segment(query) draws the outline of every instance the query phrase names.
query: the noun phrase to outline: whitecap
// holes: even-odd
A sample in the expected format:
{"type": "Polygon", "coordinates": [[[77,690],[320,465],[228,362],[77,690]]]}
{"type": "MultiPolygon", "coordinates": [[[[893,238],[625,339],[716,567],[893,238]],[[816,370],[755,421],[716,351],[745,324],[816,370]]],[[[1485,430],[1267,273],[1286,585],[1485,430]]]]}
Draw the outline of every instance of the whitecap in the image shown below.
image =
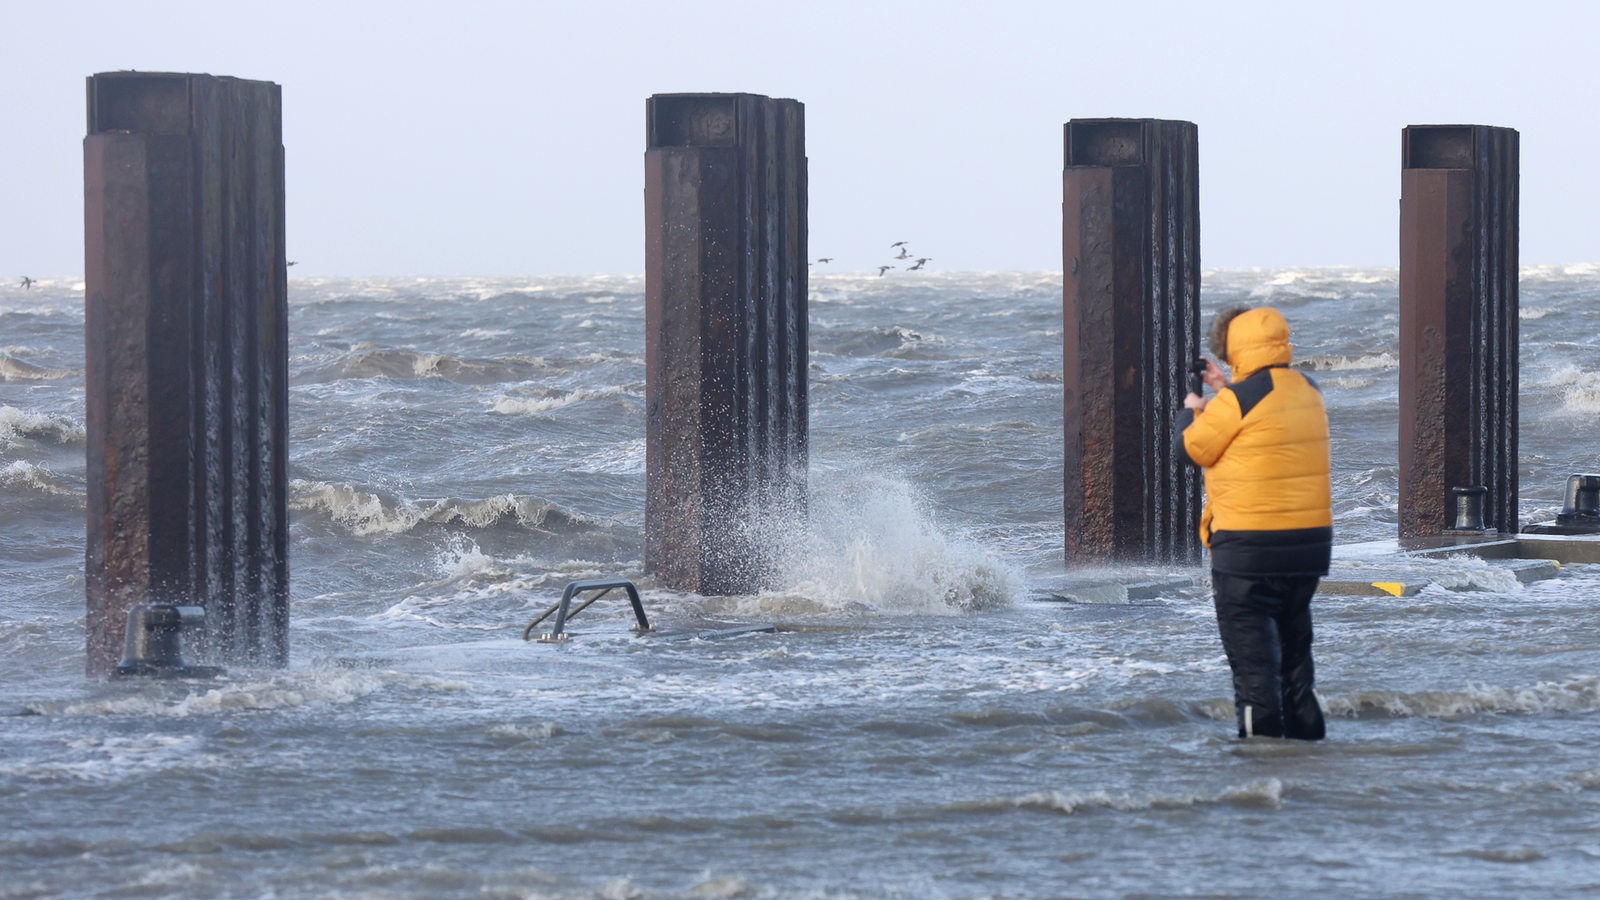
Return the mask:
{"type": "Polygon", "coordinates": [[[1385,713],[1392,717],[1419,718],[1455,718],[1486,713],[1538,714],[1549,713],[1592,713],[1600,709],[1600,676],[1580,676],[1561,683],[1543,682],[1531,686],[1503,687],[1488,685],[1467,685],[1461,687],[1411,691],[1365,691],[1323,697],[1325,708],[1331,716],[1356,717],[1369,712],[1385,713]]]}
{"type": "Polygon", "coordinates": [[[87,434],[85,425],[80,421],[74,421],[62,416],[26,412],[11,406],[0,406],[0,450],[10,449],[18,438],[46,439],[59,444],[76,444],[85,442],[87,434]]]}
{"type": "Polygon", "coordinates": [[[53,369],[40,366],[17,359],[11,355],[0,354],[0,381],[41,381],[62,379],[82,375],[80,371],[69,369],[53,369]]]}
{"type": "Polygon", "coordinates": [[[23,460],[16,460],[0,468],[0,484],[9,487],[30,489],[39,493],[54,495],[72,495],[81,493],[81,491],[61,484],[55,474],[46,468],[23,460]]]}
{"type": "Polygon", "coordinates": [[[1010,800],[1008,804],[1020,808],[1042,809],[1071,814],[1082,810],[1107,809],[1122,811],[1141,811],[1155,809],[1171,809],[1224,804],[1262,806],[1276,808],[1281,805],[1284,787],[1278,778],[1267,778],[1211,792],[1193,792],[1164,795],[1113,794],[1106,791],[1075,792],[1047,791],[1031,793],[1010,800]]]}

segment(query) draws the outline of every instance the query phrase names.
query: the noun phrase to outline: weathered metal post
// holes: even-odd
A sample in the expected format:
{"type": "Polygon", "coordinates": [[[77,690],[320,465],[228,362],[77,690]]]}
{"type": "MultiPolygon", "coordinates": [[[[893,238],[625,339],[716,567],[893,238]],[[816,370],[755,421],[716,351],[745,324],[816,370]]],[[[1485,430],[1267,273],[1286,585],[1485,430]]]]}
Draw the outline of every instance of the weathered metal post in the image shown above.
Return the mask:
{"type": "Polygon", "coordinates": [[[1438,535],[1451,529],[1454,489],[1483,485],[1484,526],[1506,534],[1517,530],[1518,472],[1518,132],[1501,126],[1409,126],[1404,129],[1400,214],[1399,534],[1401,538],[1438,535]]]}
{"type": "Polygon", "coordinates": [[[1197,129],[1193,123],[1150,119],[1087,119],[1066,123],[1063,216],[1065,533],[1067,563],[1199,559],[1200,475],[1176,459],[1171,428],[1186,391],[1186,370],[1199,351],[1199,246],[1197,129]]]}
{"type": "Polygon", "coordinates": [[[284,163],[280,87],[271,83],[191,74],[118,72],[88,78],[88,132],[85,141],[86,420],[87,424],[86,667],[90,677],[107,677],[117,669],[130,608],[151,603],[204,607],[207,652],[222,663],[282,666],[287,663],[287,355],[284,163]]]}
{"type": "Polygon", "coordinates": [[[807,460],[807,180],[802,103],[749,94],[658,94],[648,99],[645,195],[647,372],[646,569],[676,588],[706,594],[748,593],[759,588],[772,556],[762,526],[804,514],[807,460]]]}

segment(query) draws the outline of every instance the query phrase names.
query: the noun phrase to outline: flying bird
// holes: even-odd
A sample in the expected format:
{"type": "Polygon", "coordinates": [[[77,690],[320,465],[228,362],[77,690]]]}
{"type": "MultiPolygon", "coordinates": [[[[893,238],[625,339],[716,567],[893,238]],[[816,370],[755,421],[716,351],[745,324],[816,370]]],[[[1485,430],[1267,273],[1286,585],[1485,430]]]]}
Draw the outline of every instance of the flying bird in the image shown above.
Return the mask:
{"type": "Polygon", "coordinates": [[[906,241],[898,241],[891,244],[890,247],[893,248],[906,246],[909,243],[906,241]]]}
{"type": "Polygon", "coordinates": [[[881,278],[887,270],[897,268],[892,265],[880,265],[878,268],[878,274],[881,278]]]}
{"type": "Polygon", "coordinates": [[[924,268],[925,263],[931,261],[931,258],[917,258],[914,264],[908,267],[908,270],[919,270],[924,268]]]}
{"type": "Polygon", "coordinates": [[[820,264],[830,263],[834,259],[830,257],[824,258],[819,258],[815,261],[820,264]]]}
{"type": "Polygon", "coordinates": [[[24,275],[20,283],[24,289],[30,289],[35,281],[36,280],[24,275]]]}
{"type": "Polygon", "coordinates": [[[906,247],[901,247],[900,252],[893,258],[902,259],[910,258],[911,256],[906,247]]]}

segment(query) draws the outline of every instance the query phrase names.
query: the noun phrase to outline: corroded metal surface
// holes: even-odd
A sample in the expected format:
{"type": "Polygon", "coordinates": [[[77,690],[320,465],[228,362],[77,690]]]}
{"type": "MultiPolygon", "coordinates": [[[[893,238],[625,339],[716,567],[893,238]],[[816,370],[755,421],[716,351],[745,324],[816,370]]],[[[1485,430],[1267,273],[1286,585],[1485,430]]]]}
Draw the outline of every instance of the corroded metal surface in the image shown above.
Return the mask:
{"type": "Polygon", "coordinates": [[[280,88],[269,83],[199,75],[118,71],[88,79],[88,134],[85,141],[87,475],[86,620],[87,672],[105,678],[117,665],[128,609],[146,603],[203,606],[206,612],[206,647],[217,661],[238,665],[284,665],[287,661],[287,273],[284,251],[284,177],[280,88]]]}
{"type": "Polygon", "coordinates": [[[653,95],[647,103],[646,204],[646,304],[647,426],[646,569],[676,588],[709,595],[756,591],[766,573],[773,525],[804,513],[807,459],[807,190],[802,103],[744,94],[653,95]]]}
{"type": "Polygon", "coordinates": [[[1400,213],[1399,535],[1403,538],[1441,534],[1452,526],[1454,488],[1480,485],[1488,489],[1482,501],[1486,527],[1505,533],[1517,532],[1518,464],[1518,133],[1512,129],[1486,126],[1411,126],[1404,129],[1400,213]]]}
{"type": "Polygon", "coordinates": [[[1186,370],[1199,351],[1199,257],[1197,129],[1189,122],[1138,119],[1075,120],[1066,124],[1063,219],[1064,311],[1064,497],[1067,564],[1199,559],[1200,475],[1177,460],[1171,430],[1186,390],[1186,370]]]}

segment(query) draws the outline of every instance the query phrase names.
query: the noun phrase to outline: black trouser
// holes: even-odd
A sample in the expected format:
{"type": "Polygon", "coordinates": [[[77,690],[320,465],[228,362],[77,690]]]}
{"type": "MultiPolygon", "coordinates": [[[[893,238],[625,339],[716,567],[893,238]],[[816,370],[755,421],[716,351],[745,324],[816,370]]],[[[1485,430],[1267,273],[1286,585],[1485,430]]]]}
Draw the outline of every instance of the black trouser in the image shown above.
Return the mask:
{"type": "Polygon", "coordinates": [[[1241,576],[1212,571],[1213,597],[1223,645],[1231,667],[1240,737],[1267,736],[1314,740],[1325,737],[1325,720],[1314,692],[1314,668],[1311,650],[1313,636],[1310,602],[1321,579],[1315,576],[1241,576]]]}

